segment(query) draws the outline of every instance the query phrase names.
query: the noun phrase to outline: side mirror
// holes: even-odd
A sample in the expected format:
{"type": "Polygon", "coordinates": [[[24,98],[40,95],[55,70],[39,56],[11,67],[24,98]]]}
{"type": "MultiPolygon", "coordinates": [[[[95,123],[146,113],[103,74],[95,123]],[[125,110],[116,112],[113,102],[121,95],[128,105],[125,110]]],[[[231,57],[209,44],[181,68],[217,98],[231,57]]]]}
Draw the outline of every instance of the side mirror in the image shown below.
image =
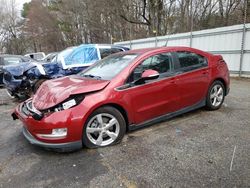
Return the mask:
{"type": "Polygon", "coordinates": [[[157,79],[159,77],[159,73],[157,71],[150,69],[146,70],[142,73],[141,79],[145,80],[143,81],[157,79]]]}
{"type": "Polygon", "coordinates": [[[139,85],[145,83],[145,81],[149,80],[153,80],[158,78],[159,77],[159,73],[157,71],[150,69],[146,70],[142,73],[142,74],[141,78],[135,81],[134,84],[139,85]]]}

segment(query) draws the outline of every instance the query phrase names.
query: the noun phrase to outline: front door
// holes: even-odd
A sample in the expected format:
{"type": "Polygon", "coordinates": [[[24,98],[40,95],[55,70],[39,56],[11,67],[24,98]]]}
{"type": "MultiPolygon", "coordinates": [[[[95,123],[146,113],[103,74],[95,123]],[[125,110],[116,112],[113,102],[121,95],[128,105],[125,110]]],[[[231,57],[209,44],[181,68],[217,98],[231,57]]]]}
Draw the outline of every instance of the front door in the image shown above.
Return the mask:
{"type": "Polygon", "coordinates": [[[131,87],[123,91],[123,96],[133,108],[133,118],[135,122],[132,123],[138,124],[151,119],[170,112],[175,111],[179,108],[178,99],[179,101],[179,91],[177,87],[176,88],[175,78],[173,75],[172,57],[171,53],[161,53],[150,57],[142,61],[132,72],[128,79],[128,83],[131,83],[131,87]],[[158,79],[153,80],[138,84],[133,85],[134,81],[139,79],[144,71],[150,69],[152,69],[160,73],[160,75],[158,79]]]}

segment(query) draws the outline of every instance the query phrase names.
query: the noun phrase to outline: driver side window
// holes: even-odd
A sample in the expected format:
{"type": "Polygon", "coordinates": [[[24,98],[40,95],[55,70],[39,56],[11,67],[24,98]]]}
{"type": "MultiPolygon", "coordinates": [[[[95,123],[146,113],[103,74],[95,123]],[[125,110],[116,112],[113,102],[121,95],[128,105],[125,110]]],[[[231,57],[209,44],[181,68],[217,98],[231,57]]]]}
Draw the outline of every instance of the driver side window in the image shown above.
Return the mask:
{"type": "Polygon", "coordinates": [[[172,61],[171,54],[169,53],[161,53],[163,54],[158,54],[150,57],[144,60],[142,63],[137,66],[131,74],[128,80],[128,82],[132,82],[141,78],[142,74],[145,70],[151,69],[156,71],[159,72],[160,76],[163,74],[171,71],[171,65],[172,61]]]}

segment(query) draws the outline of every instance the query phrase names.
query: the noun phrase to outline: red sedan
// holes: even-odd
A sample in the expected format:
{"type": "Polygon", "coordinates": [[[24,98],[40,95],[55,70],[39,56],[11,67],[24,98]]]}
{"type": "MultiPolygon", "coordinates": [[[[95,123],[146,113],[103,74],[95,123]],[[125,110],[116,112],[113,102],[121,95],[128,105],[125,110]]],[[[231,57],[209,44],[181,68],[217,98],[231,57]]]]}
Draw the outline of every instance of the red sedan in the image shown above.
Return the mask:
{"type": "Polygon", "coordinates": [[[161,48],[133,50],[112,55],[100,61],[84,71],[76,75],[47,81],[40,87],[34,97],[20,104],[12,115],[14,119],[20,119],[23,123],[23,133],[29,142],[43,147],[60,149],[74,149],[82,147],[84,145],[89,148],[93,148],[112,145],[121,141],[126,131],[161,121],[198,108],[205,107],[209,110],[216,110],[220,108],[224,100],[229,91],[229,72],[226,64],[221,55],[215,55],[195,49],[186,47],[165,47],[161,48]]]}

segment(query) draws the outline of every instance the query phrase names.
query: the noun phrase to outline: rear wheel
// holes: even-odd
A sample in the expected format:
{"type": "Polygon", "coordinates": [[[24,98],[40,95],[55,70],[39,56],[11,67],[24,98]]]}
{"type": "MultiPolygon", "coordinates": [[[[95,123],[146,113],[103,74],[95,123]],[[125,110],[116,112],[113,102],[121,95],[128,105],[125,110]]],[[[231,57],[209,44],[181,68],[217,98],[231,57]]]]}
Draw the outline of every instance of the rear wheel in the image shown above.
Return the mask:
{"type": "Polygon", "coordinates": [[[122,139],[125,133],[126,129],[126,124],[124,118],[120,112],[116,109],[112,107],[106,106],[107,107],[102,107],[93,112],[88,119],[84,127],[83,134],[83,143],[86,147],[91,148],[103,147],[113,145],[120,142],[122,139]]]}
{"type": "Polygon", "coordinates": [[[207,96],[206,101],[206,106],[208,110],[216,110],[220,108],[224,101],[225,93],[225,87],[223,83],[221,81],[217,80],[210,86],[207,96]]]}

